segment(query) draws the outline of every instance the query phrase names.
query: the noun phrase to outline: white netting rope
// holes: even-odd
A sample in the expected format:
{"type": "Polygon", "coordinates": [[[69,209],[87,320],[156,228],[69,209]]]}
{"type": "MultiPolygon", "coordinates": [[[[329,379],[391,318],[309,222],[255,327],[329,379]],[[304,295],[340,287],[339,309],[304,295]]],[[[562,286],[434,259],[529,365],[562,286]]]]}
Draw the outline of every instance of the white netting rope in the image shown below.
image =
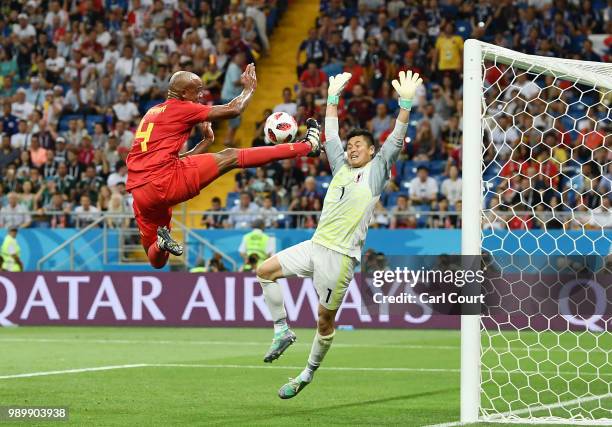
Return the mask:
{"type": "MultiPolygon", "coordinates": [[[[483,91],[482,106],[482,164],[483,178],[482,243],[484,250],[493,256],[522,255],[529,257],[554,255],[608,255],[612,247],[612,139],[611,135],[612,65],[527,55],[483,43],[482,54],[483,91]]],[[[504,315],[481,316],[481,419],[499,422],[523,422],[530,420],[546,423],[612,424],[612,319],[604,316],[594,323],[574,324],[562,319],[530,312],[526,315],[522,308],[538,304],[530,291],[499,296],[517,300],[511,309],[504,305],[504,315]]],[[[534,266],[519,273],[533,275],[534,266]]],[[[510,283],[507,289],[518,290],[518,285],[510,283]]]]}

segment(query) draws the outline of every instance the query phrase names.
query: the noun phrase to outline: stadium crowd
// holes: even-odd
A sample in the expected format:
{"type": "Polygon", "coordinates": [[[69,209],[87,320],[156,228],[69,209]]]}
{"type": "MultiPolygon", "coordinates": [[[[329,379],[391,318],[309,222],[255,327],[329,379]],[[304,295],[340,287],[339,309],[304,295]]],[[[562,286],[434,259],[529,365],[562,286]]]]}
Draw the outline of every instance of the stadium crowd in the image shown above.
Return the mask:
{"type": "MultiPolygon", "coordinates": [[[[202,76],[206,89],[204,102],[213,103],[234,97],[241,89],[229,75],[248,62],[254,61],[269,50],[268,36],[287,6],[287,0],[214,0],[210,1],[192,0],[30,0],[2,2],[0,22],[0,101],[2,105],[0,155],[0,226],[78,227],[93,222],[102,212],[131,213],[131,198],[125,189],[127,170],[125,162],[141,117],[147,109],[165,98],[169,77],[177,70],[188,70],[202,76]]],[[[108,225],[114,227],[126,225],[125,220],[108,220],[108,225]]],[[[193,142],[200,141],[200,135],[193,134],[193,142]]]]}
{"type": "MultiPolygon", "coordinates": [[[[0,187],[1,225],[66,227],[81,226],[94,220],[100,212],[131,212],[130,196],[125,190],[126,172],[125,159],[142,113],[165,96],[169,75],[182,68],[200,74],[207,89],[206,101],[212,103],[230,99],[241,89],[232,83],[245,64],[268,52],[268,35],[287,6],[288,0],[128,0],[44,1],[4,2],[0,24],[0,96],[3,106],[0,151],[0,187]]],[[[407,228],[423,227],[460,228],[462,116],[462,53],[464,40],[471,37],[527,53],[592,61],[609,61],[609,37],[603,57],[594,50],[591,34],[612,34],[612,7],[604,1],[545,0],[501,1],[322,0],[320,15],[297,51],[299,85],[282,89],[282,102],[265,111],[254,132],[253,145],[263,145],[263,123],[272,111],[288,111],[303,127],[307,117],[324,118],[327,77],[346,70],[353,74],[339,108],[342,137],[354,126],[366,127],[381,143],[389,133],[398,107],[389,83],[399,70],[415,70],[427,80],[415,101],[408,135],[411,139],[373,216],[372,227],[407,228]]],[[[488,197],[489,206],[508,212],[503,218],[495,213],[492,224],[501,219],[513,228],[543,227],[543,223],[511,214],[513,205],[518,211],[556,206],[599,209],[604,216],[608,213],[610,172],[601,168],[597,157],[609,156],[608,128],[579,128],[577,122],[563,133],[549,133],[545,136],[559,163],[570,158],[575,163],[544,197],[514,174],[532,166],[528,176],[553,177],[554,162],[547,163],[547,173],[535,157],[547,151],[525,137],[529,117],[519,117],[521,125],[507,119],[541,88],[557,85],[542,79],[516,82],[521,96],[507,98],[503,108],[508,118],[500,118],[487,137],[495,143],[514,133],[510,153],[489,153],[491,184],[502,197],[488,197]],[[576,193],[568,201],[557,195],[567,186],[576,193]],[[588,186],[593,196],[582,197],[588,186]]],[[[236,177],[236,191],[223,200],[214,200],[212,211],[221,213],[203,215],[202,226],[249,228],[253,220],[263,216],[268,227],[314,227],[331,174],[325,158],[278,162],[266,168],[241,171],[236,177]],[[278,211],[293,211],[295,215],[279,215],[278,211]]],[[[486,74],[487,82],[499,92],[508,93],[509,75],[504,68],[491,67],[486,74]]],[[[542,103],[529,102],[537,108],[556,103],[556,88],[550,89],[542,103]]],[[[595,118],[606,108],[594,95],[588,114],[595,118]]],[[[226,143],[231,145],[236,124],[232,122],[226,143]]],[[[569,96],[575,96],[579,88],[560,89],[569,96]]],[[[124,226],[125,221],[111,221],[110,226],[124,226]]],[[[537,122],[533,130],[551,125],[537,122]]],[[[494,96],[489,94],[488,105],[494,104],[494,96]]],[[[536,110],[525,116],[537,117],[536,110]]]]}
{"type": "MultiPolygon", "coordinates": [[[[320,16],[297,51],[299,86],[283,88],[281,103],[266,111],[257,127],[253,145],[263,144],[263,122],[271,112],[283,111],[295,116],[301,126],[308,117],[324,118],[327,76],[347,71],[353,76],[340,103],[341,137],[354,127],[367,128],[381,144],[392,129],[398,106],[389,82],[401,70],[417,71],[426,79],[412,110],[408,144],[394,170],[392,179],[373,216],[371,227],[408,228],[424,227],[455,228],[461,227],[461,182],[463,42],[470,37],[528,54],[593,61],[609,61],[612,37],[603,38],[603,55],[595,53],[590,35],[612,33],[612,3],[560,0],[506,1],[393,1],[371,0],[354,1],[330,0],[321,2],[320,16]]],[[[488,63],[486,75],[488,113],[495,116],[485,135],[488,196],[488,226],[496,228],[549,228],[612,227],[612,216],[607,207],[610,203],[610,140],[609,101],[585,87],[521,72],[488,63]],[[543,121],[541,113],[548,105],[551,115],[543,121]],[[554,117],[560,132],[542,132],[552,128],[554,117]],[[561,99],[573,107],[563,112],[561,99]],[[511,150],[498,149],[504,142],[511,150]],[[496,115],[493,106],[504,113],[496,115]],[[525,114],[517,113],[527,105],[525,114]],[[501,93],[504,102],[496,102],[501,93]],[[546,180],[560,173],[552,182],[546,180]],[[552,212],[559,215],[551,221],[552,212]]],[[[289,162],[254,171],[245,171],[236,178],[241,204],[228,209],[253,215],[263,203],[288,211],[315,211],[320,208],[330,173],[325,159],[310,159],[292,166],[289,162]]],[[[317,218],[306,213],[282,221],[284,225],[313,227],[317,218]]],[[[245,221],[233,221],[229,215],[225,226],[247,226],[245,221]]],[[[260,208],[270,218],[270,208],[260,208]]]]}

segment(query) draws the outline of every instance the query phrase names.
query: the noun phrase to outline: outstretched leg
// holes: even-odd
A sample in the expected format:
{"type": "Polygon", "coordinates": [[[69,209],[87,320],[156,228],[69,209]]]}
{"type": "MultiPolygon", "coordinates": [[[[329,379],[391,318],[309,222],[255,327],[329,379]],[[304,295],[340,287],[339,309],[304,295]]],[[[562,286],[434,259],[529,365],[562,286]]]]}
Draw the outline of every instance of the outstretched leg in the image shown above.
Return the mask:
{"type": "Polygon", "coordinates": [[[276,280],[283,276],[282,269],[277,256],[273,256],[260,265],[257,270],[257,277],[262,287],[264,299],[272,317],[274,324],[274,335],[272,343],[268,351],[264,357],[264,362],[269,363],[279,358],[288,347],[296,341],[296,335],[289,328],[286,311],[284,305],[284,299],[281,285],[276,280]]]}
{"type": "Polygon", "coordinates": [[[198,164],[199,178],[199,184],[201,190],[218,177],[233,169],[240,168],[247,168],[261,166],[274,161],[294,158],[306,156],[318,156],[320,153],[320,131],[318,122],[313,119],[307,119],[308,130],[304,138],[298,142],[262,147],[257,147],[242,149],[229,148],[213,154],[205,154],[189,156],[194,161],[198,164]],[[210,159],[211,155],[215,164],[211,165],[210,159]]]}
{"type": "Polygon", "coordinates": [[[280,388],[278,394],[281,399],[289,399],[294,397],[309,384],[313,379],[314,373],[319,367],[321,363],[331,346],[335,335],[335,328],[334,321],[337,311],[328,309],[319,304],[317,329],[308,359],[307,366],[297,377],[292,379],[280,388]]]}
{"type": "Polygon", "coordinates": [[[313,270],[312,255],[312,242],[309,240],[283,250],[276,255],[266,260],[257,268],[257,275],[262,287],[265,301],[274,322],[274,335],[272,344],[264,357],[264,362],[269,363],[279,358],[288,347],[296,340],[296,336],[289,328],[287,321],[287,316],[284,306],[283,294],[281,284],[276,281],[280,278],[296,275],[302,277],[312,277],[313,270]]]}
{"type": "Polygon", "coordinates": [[[332,344],[335,334],[335,317],[345,295],[353,275],[355,260],[348,256],[313,243],[312,255],[314,264],[313,281],[319,297],[317,329],[306,366],[302,372],[288,383],[282,386],[278,393],[280,398],[285,399],[293,398],[305,387],[312,382],[314,374],[321,364],[332,344]]]}

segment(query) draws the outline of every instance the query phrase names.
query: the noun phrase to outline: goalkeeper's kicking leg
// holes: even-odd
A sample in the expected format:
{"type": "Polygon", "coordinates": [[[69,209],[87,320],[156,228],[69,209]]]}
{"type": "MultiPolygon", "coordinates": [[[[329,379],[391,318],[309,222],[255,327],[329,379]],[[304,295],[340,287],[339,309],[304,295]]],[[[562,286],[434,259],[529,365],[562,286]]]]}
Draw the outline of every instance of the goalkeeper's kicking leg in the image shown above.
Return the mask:
{"type": "Polygon", "coordinates": [[[294,397],[313,380],[314,373],[318,368],[331,346],[335,332],[334,322],[337,311],[343,299],[353,275],[353,269],[356,261],[352,258],[319,245],[309,240],[284,250],[264,262],[256,271],[263,289],[264,297],[274,321],[275,333],[272,345],[264,358],[264,362],[270,362],[279,357],[295,340],[295,335],[288,327],[282,291],[277,279],[290,276],[312,277],[319,297],[317,329],[305,369],[296,377],[279,389],[279,397],[286,399],[294,397]]]}
{"type": "Polygon", "coordinates": [[[285,384],[279,389],[278,394],[281,399],[289,399],[294,397],[313,380],[314,373],[319,367],[324,358],[331,346],[335,333],[335,328],[334,319],[338,310],[330,310],[319,304],[318,309],[318,314],[317,331],[315,335],[306,366],[302,372],[296,378],[290,378],[289,382],[285,384]]]}

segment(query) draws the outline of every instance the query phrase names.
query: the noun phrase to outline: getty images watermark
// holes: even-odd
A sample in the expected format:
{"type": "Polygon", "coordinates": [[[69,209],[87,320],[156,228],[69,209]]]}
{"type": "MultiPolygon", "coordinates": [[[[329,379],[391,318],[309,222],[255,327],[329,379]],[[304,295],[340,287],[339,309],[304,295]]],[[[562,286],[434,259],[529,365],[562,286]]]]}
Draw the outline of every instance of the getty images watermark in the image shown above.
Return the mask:
{"type": "Polygon", "coordinates": [[[480,270],[473,271],[457,270],[430,270],[423,267],[419,270],[414,270],[407,267],[396,267],[392,270],[373,270],[371,285],[379,289],[385,286],[408,286],[411,290],[419,284],[432,285],[443,285],[449,288],[446,292],[432,294],[426,291],[417,294],[410,292],[403,292],[387,295],[383,292],[373,293],[373,301],[378,304],[411,303],[438,304],[450,303],[454,304],[475,303],[484,304],[484,294],[472,295],[461,295],[461,289],[466,285],[475,283],[483,285],[485,278],[484,271],[480,270]]]}
{"type": "Polygon", "coordinates": [[[362,260],[361,290],[363,311],[372,314],[400,315],[424,313],[451,315],[480,314],[485,315],[562,316],[572,324],[596,329],[593,322],[610,315],[612,307],[612,280],[611,267],[605,257],[531,256],[504,255],[500,256],[387,256],[369,253],[362,260]]]}

